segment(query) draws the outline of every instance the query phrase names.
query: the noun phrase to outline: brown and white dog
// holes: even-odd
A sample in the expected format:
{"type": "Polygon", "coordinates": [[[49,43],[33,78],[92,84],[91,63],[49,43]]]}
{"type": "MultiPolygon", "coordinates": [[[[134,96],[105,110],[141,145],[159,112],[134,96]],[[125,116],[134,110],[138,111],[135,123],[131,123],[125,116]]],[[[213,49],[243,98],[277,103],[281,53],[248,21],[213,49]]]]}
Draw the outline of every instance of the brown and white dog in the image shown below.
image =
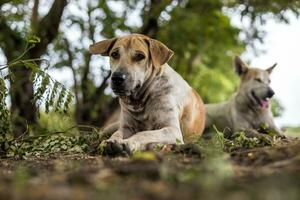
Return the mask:
{"type": "Polygon", "coordinates": [[[111,87],[113,91],[119,98],[121,109],[118,130],[107,140],[103,144],[105,151],[109,154],[121,154],[125,152],[129,153],[136,150],[145,150],[149,145],[156,144],[168,144],[183,143],[187,138],[195,136],[201,136],[204,128],[205,113],[204,109],[204,105],[200,97],[195,90],[190,87],[186,81],[167,64],[173,53],[170,49],[160,42],[140,34],[132,34],[127,36],[105,40],[101,41],[90,46],[90,53],[110,57],[111,75],[111,87]]]}
{"type": "Polygon", "coordinates": [[[238,91],[233,95],[229,101],[221,103],[205,105],[206,111],[206,119],[205,128],[211,128],[214,124],[218,130],[234,133],[242,130],[251,135],[255,135],[262,125],[267,125],[269,130],[281,136],[281,132],[275,125],[271,111],[270,100],[273,97],[274,93],[270,86],[270,75],[276,64],[265,70],[255,68],[251,68],[238,57],[235,57],[234,64],[236,72],[240,77],[241,81],[238,91]]]}

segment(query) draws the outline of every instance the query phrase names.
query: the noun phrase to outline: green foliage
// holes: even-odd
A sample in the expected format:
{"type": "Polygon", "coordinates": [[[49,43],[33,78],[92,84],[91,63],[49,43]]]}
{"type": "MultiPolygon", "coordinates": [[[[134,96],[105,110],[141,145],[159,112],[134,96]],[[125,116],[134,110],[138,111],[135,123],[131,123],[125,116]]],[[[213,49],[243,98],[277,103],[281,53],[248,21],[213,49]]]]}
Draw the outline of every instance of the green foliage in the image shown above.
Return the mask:
{"type": "Polygon", "coordinates": [[[232,59],[233,55],[241,53],[245,49],[245,44],[239,41],[238,36],[241,31],[230,24],[230,18],[222,12],[222,2],[215,0],[205,0],[200,3],[196,0],[191,0],[184,4],[180,4],[170,12],[170,20],[162,24],[158,37],[162,41],[173,50],[175,54],[170,63],[173,68],[177,71],[199,92],[206,103],[224,101],[233,93],[237,79],[232,69],[232,59]]]}
{"type": "Polygon", "coordinates": [[[153,161],[157,160],[157,157],[154,152],[147,151],[141,152],[142,151],[137,151],[133,153],[132,159],[135,160],[140,160],[153,161]]]}
{"type": "Polygon", "coordinates": [[[40,69],[38,65],[30,63],[30,65],[26,64],[26,65],[30,67],[30,68],[33,72],[33,82],[36,89],[35,88],[34,98],[33,100],[36,105],[38,108],[43,104],[44,104],[44,108],[47,114],[51,111],[51,108],[56,111],[62,111],[65,113],[67,113],[69,106],[69,105],[72,101],[73,97],[73,95],[64,85],[53,79],[52,79],[48,73],[40,69]]]}
{"type": "MultiPolygon", "coordinates": [[[[20,56],[9,63],[4,65],[0,68],[0,72],[1,71],[8,68],[19,67],[25,67],[31,70],[32,74],[31,76],[35,89],[33,103],[35,103],[38,108],[43,104],[45,105],[45,109],[47,113],[53,108],[57,111],[62,110],[66,113],[68,109],[73,97],[72,93],[62,84],[51,78],[51,76],[45,71],[49,68],[49,64],[47,60],[39,59],[21,59],[25,54],[38,43],[41,42],[39,38],[35,36],[29,36],[27,39],[27,43],[26,48],[20,56]],[[43,71],[37,63],[44,61],[47,63],[47,67],[43,71]]],[[[0,112],[5,114],[1,114],[1,122],[9,121],[8,116],[10,115],[6,114],[8,109],[5,102],[7,95],[7,89],[5,84],[4,79],[14,79],[13,74],[9,73],[4,77],[0,76],[0,90],[1,88],[0,99],[3,106],[1,106],[0,112]]]]}
{"type": "Polygon", "coordinates": [[[32,44],[33,45],[40,43],[41,39],[38,37],[34,35],[29,35],[26,40],[28,44],[32,44]]]}
{"type": "Polygon", "coordinates": [[[99,143],[106,137],[95,128],[86,126],[85,129],[89,129],[89,131],[79,131],[76,129],[81,127],[79,126],[72,126],[65,130],[56,132],[48,133],[41,134],[37,136],[27,136],[16,138],[9,134],[4,135],[0,135],[0,144],[1,146],[0,157],[12,157],[16,156],[21,157],[25,159],[29,156],[33,156],[54,154],[61,153],[65,154],[84,153],[93,153],[98,152],[99,143]]]}
{"type": "MultiPolygon", "coordinates": [[[[50,112],[51,110],[67,112],[73,97],[72,93],[63,85],[50,77],[50,76],[45,70],[49,69],[49,64],[44,71],[40,67],[36,62],[45,61],[42,59],[29,59],[25,60],[21,58],[41,40],[35,36],[30,36],[27,40],[27,46],[24,52],[20,56],[9,63],[4,65],[1,65],[0,72],[6,69],[10,69],[14,67],[24,67],[30,69],[32,73],[31,77],[34,85],[35,86],[34,99],[32,99],[32,103],[36,104],[38,109],[44,103],[46,113],[50,112]]],[[[10,115],[9,109],[6,103],[6,99],[8,95],[7,90],[8,90],[4,80],[8,79],[13,80],[14,78],[13,74],[9,71],[7,75],[3,77],[1,72],[0,81],[0,144],[0,148],[1,154],[6,154],[7,156],[11,156],[17,154],[27,148],[28,145],[20,145],[19,143],[15,143],[15,139],[13,137],[11,132],[10,115]]],[[[13,81],[10,83],[13,84],[13,81]]]]}
{"type": "Polygon", "coordinates": [[[274,117],[280,117],[284,111],[284,109],[280,102],[279,103],[278,99],[272,99],[271,102],[271,110],[273,114],[274,117]]]}
{"type": "Polygon", "coordinates": [[[44,134],[56,132],[59,132],[63,130],[67,130],[68,128],[76,126],[76,123],[73,118],[72,115],[67,115],[61,112],[55,112],[55,110],[49,113],[43,112],[42,111],[38,120],[38,128],[37,132],[40,134],[44,134]]]}
{"type": "Polygon", "coordinates": [[[221,132],[215,127],[214,126],[215,132],[213,135],[211,140],[214,146],[227,152],[230,152],[235,151],[241,149],[250,149],[259,147],[270,146],[277,142],[277,139],[272,132],[266,132],[267,128],[268,127],[264,127],[265,133],[265,134],[261,133],[259,137],[247,137],[244,131],[237,132],[233,134],[229,137],[225,137],[223,132],[221,132]]]}
{"type": "Polygon", "coordinates": [[[6,103],[7,91],[7,90],[4,79],[0,78],[0,135],[7,133],[9,133],[11,130],[9,117],[9,111],[6,103]]]}
{"type": "Polygon", "coordinates": [[[225,150],[231,152],[238,149],[250,149],[258,147],[271,146],[272,144],[267,137],[269,136],[262,137],[256,138],[258,137],[247,137],[244,132],[240,132],[235,134],[234,135],[229,141],[229,139],[225,139],[225,150]]]}
{"type": "Polygon", "coordinates": [[[46,113],[49,113],[50,109],[50,107],[54,105],[54,101],[55,97],[58,92],[59,84],[60,83],[56,82],[53,84],[52,91],[50,92],[48,92],[47,96],[47,100],[45,104],[45,109],[46,113]]]}
{"type": "Polygon", "coordinates": [[[293,127],[288,127],[284,128],[286,129],[286,135],[295,137],[299,137],[300,135],[300,126],[295,126],[293,127]]]}
{"type": "Polygon", "coordinates": [[[25,159],[30,156],[36,156],[40,155],[43,156],[51,154],[65,154],[84,153],[89,154],[100,153],[99,144],[108,137],[95,127],[82,125],[77,125],[72,117],[60,112],[55,112],[55,110],[47,114],[43,112],[40,115],[39,122],[38,134],[32,136],[25,134],[15,139],[12,134],[0,135],[0,157],[20,157],[25,159]]]}

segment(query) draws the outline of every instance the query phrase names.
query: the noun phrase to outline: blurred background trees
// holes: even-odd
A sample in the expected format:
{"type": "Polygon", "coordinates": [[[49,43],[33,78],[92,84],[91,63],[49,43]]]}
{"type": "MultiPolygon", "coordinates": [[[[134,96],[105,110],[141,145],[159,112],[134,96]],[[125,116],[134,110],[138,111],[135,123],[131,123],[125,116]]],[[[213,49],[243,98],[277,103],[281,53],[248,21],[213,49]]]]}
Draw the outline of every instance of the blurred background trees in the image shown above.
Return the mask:
{"type": "MultiPolygon", "coordinates": [[[[57,0],[53,2],[48,12],[41,17],[39,14],[39,0],[30,1],[27,0],[23,1],[0,1],[1,12],[0,19],[0,43],[1,49],[8,63],[19,57],[28,47],[27,46],[26,38],[30,35],[37,35],[41,41],[32,48],[24,55],[23,59],[38,58],[45,54],[47,49],[47,46],[57,37],[58,29],[64,9],[67,3],[67,0],[57,0]]],[[[16,66],[9,69],[11,74],[10,81],[11,116],[14,123],[14,132],[21,133],[26,130],[27,125],[31,126],[37,123],[37,107],[32,103],[33,97],[33,83],[30,77],[32,72],[27,68],[20,66],[16,66]]]]}
{"type": "MultiPolygon", "coordinates": [[[[300,1],[268,0],[257,0],[253,1],[233,0],[136,0],[119,1],[105,0],[81,0],[77,1],[55,0],[50,1],[38,0],[20,0],[10,1],[0,0],[0,51],[9,63],[24,51],[27,35],[37,35],[42,41],[26,53],[25,58],[35,58],[42,57],[49,60],[54,69],[60,69],[63,74],[71,73],[70,82],[75,95],[74,110],[74,119],[79,123],[90,124],[101,126],[118,107],[118,100],[112,97],[107,85],[108,78],[110,74],[107,59],[90,55],[87,48],[90,44],[105,38],[109,38],[130,33],[141,33],[160,40],[173,50],[175,54],[170,63],[201,95],[206,103],[222,101],[232,94],[235,89],[237,79],[231,67],[233,55],[242,53],[247,45],[255,51],[257,42],[263,42],[264,32],[258,28],[264,24],[269,17],[274,17],[283,22],[288,23],[287,11],[299,15],[300,1]],[[235,15],[246,21],[247,26],[239,28],[233,26],[230,22],[230,15],[235,15]]],[[[34,89],[30,76],[30,69],[18,67],[10,70],[14,77],[10,82],[11,114],[16,132],[20,133],[26,129],[26,124],[37,124],[36,107],[31,101],[34,89]]]]}

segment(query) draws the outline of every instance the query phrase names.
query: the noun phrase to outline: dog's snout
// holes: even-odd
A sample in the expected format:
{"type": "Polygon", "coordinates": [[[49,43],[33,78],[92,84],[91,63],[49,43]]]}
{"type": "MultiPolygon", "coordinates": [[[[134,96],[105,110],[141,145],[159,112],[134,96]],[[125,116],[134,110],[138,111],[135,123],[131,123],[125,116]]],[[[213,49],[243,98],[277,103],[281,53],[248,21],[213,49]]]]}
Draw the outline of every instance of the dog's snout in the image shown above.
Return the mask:
{"type": "Polygon", "coordinates": [[[275,92],[270,88],[269,87],[267,94],[268,97],[270,98],[274,96],[275,92]]]}
{"type": "Polygon", "coordinates": [[[114,72],[112,75],[111,79],[113,84],[116,86],[120,86],[121,85],[125,82],[126,78],[126,74],[125,74],[121,72],[114,72]]]}

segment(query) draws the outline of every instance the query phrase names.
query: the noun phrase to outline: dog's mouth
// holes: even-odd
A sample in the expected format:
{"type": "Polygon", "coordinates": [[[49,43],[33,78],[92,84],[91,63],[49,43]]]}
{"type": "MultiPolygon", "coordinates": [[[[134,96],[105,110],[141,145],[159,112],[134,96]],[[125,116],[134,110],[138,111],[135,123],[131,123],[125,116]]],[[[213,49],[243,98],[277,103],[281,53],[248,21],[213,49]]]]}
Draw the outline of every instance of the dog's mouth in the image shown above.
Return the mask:
{"type": "Polygon", "coordinates": [[[141,88],[141,86],[139,83],[133,90],[129,90],[121,88],[112,88],[113,91],[115,95],[122,97],[123,96],[129,96],[133,94],[135,92],[141,88]]]}
{"type": "Polygon", "coordinates": [[[130,91],[124,89],[116,88],[112,88],[113,91],[115,95],[120,96],[129,96],[130,95],[130,91]]]}
{"type": "Polygon", "coordinates": [[[269,108],[269,104],[270,98],[266,97],[262,99],[261,99],[255,95],[254,91],[252,91],[251,94],[256,103],[262,108],[266,109],[269,108]]]}

